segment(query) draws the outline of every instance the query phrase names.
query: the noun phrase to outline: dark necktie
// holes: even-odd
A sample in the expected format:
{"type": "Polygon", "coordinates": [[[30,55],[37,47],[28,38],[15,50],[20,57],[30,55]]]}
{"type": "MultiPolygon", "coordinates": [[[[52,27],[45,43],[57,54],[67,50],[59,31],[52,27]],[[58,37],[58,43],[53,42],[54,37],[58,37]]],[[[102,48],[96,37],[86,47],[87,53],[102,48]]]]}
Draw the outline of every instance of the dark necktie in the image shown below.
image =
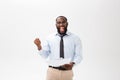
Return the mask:
{"type": "Polygon", "coordinates": [[[60,58],[64,58],[64,46],[63,37],[64,35],[59,36],[61,37],[60,44],[60,58]]]}

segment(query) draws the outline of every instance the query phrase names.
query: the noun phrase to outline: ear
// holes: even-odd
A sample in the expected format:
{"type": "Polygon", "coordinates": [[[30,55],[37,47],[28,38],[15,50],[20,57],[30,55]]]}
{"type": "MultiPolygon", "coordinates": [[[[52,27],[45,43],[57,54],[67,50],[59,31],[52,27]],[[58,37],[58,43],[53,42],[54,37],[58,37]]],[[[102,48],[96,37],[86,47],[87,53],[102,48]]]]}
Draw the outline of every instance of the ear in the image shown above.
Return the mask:
{"type": "Polygon", "coordinates": [[[68,22],[66,24],[68,27],[68,22]]]}

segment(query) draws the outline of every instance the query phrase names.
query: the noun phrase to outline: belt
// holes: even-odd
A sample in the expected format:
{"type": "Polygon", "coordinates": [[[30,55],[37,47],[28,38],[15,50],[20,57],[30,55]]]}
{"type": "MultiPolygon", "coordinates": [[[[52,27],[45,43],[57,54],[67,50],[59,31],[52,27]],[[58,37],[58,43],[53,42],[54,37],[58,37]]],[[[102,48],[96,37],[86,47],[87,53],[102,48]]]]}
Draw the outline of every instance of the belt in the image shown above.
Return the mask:
{"type": "Polygon", "coordinates": [[[49,67],[60,70],[68,70],[64,68],[65,67],[59,66],[60,67],[49,66],[49,67]]]}

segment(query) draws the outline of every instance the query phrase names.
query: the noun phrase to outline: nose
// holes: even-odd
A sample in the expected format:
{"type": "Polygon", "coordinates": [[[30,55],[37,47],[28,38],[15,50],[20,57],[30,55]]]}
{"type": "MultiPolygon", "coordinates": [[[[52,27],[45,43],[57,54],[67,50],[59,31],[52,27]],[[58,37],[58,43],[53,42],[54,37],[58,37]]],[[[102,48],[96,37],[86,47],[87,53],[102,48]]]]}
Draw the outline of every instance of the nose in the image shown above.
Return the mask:
{"type": "Polygon", "coordinates": [[[63,23],[59,23],[61,24],[59,25],[63,27],[65,25],[63,23]]]}

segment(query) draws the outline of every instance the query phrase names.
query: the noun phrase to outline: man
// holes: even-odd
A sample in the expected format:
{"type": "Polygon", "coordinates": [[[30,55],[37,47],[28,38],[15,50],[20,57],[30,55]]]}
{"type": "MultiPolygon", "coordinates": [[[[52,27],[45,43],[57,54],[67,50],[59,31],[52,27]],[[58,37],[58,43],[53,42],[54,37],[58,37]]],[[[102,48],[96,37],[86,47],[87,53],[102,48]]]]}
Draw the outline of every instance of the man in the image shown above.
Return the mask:
{"type": "Polygon", "coordinates": [[[39,38],[36,38],[34,41],[34,42],[36,45],[39,51],[39,54],[43,57],[47,58],[49,60],[54,61],[62,58],[63,59],[68,59],[69,57],[70,61],[69,63],[68,63],[57,66],[56,66],[49,64],[48,70],[47,73],[47,80],[72,80],[73,76],[73,72],[72,70],[73,66],[74,66],[79,63],[81,62],[82,58],[82,51],[81,42],[78,36],[77,36],[70,32],[69,33],[67,29],[68,25],[67,18],[64,16],[58,16],[56,19],[56,23],[57,33],[50,35],[46,41],[44,45],[41,45],[41,42],[39,38]]]}

